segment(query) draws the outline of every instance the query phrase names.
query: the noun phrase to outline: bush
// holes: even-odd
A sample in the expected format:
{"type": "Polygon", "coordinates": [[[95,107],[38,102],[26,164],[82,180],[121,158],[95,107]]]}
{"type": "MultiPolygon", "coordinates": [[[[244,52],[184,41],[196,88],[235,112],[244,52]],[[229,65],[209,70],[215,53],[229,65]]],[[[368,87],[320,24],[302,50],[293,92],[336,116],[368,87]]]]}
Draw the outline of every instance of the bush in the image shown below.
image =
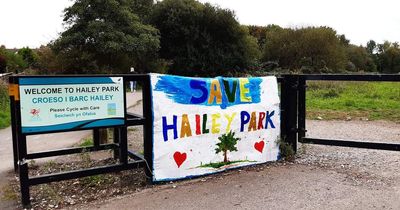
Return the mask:
{"type": "Polygon", "coordinates": [[[5,73],[7,68],[5,67],[7,67],[7,63],[6,58],[2,55],[0,55],[0,73],[5,73]]]}
{"type": "Polygon", "coordinates": [[[9,98],[8,93],[8,89],[6,84],[4,81],[0,80],[0,109],[2,110],[0,113],[0,129],[3,128],[8,127],[10,124],[11,117],[10,117],[9,98]]]}
{"type": "Polygon", "coordinates": [[[4,72],[13,72],[17,73],[22,71],[23,70],[27,67],[27,63],[23,60],[22,56],[18,54],[6,49],[5,46],[1,46],[0,49],[0,56],[1,56],[5,59],[6,63],[6,71],[4,72]]]}
{"type": "Polygon", "coordinates": [[[278,143],[280,152],[280,156],[285,160],[292,161],[295,157],[295,151],[293,149],[292,145],[287,142],[283,141],[284,140],[280,140],[276,143],[278,143]]]}

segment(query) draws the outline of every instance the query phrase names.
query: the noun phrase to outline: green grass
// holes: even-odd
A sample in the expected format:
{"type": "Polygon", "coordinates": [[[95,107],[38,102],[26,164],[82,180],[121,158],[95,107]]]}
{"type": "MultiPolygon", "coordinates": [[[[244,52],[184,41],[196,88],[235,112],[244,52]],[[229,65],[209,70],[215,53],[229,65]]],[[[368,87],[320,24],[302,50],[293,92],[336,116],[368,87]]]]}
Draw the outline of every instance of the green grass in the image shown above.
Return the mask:
{"type": "Polygon", "coordinates": [[[373,120],[386,120],[400,122],[400,83],[390,82],[331,82],[314,81],[308,82],[307,99],[307,116],[312,119],[319,117],[327,119],[366,118],[373,120]]]}
{"type": "Polygon", "coordinates": [[[81,147],[90,147],[94,145],[93,140],[91,137],[87,137],[86,139],[85,137],[79,145],[81,147]]]}
{"type": "Polygon", "coordinates": [[[224,162],[210,163],[199,166],[200,167],[206,167],[219,168],[223,166],[232,164],[236,163],[245,162],[256,162],[256,161],[240,160],[236,161],[232,161],[224,162]]]}
{"type": "Polygon", "coordinates": [[[10,125],[11,119],[10,112],[9,103],[8,89],[6,84],[2,81],[0,81],[0,129],[8,127],[10,125]]]}

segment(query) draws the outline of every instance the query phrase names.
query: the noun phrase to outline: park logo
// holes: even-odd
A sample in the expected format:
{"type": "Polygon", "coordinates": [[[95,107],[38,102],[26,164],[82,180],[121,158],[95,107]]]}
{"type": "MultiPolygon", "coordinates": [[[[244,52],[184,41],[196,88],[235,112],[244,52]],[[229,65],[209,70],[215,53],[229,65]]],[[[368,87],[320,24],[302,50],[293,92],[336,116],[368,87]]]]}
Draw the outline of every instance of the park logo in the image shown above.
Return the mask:
{"type": "Polygon", "coordinates": [[[111,114],[112,116],[116,115],[116,103],[109,103],[107,106],[108,115],[110,116],[111,114]]]}
{"type": "Polygon", "coordinates": [[[32,108],[29,113],[30,113],[30,121],[33,122],[41,121],[40,114],[39,116],[40,112],[40,109],[32,108]]]}

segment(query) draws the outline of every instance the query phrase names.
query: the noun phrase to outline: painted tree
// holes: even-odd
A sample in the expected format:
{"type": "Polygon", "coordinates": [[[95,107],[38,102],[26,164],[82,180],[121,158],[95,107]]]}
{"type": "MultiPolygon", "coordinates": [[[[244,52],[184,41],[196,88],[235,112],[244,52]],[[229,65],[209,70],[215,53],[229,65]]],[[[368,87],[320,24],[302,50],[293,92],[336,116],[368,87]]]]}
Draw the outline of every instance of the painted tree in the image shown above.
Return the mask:
{"type": "Polygon", "coordinates": [[[224,157],[224,162],[227,163],[228,161],[227,155],[228,151],[238,151],[236,145],[240,138],[234,138],[235,132],[230,131],[230,132],[219,137],[218,138],[220,142],[216,145],[219,146],[215,149],[217,154],[221,152],[223,153],[224,157]]]}

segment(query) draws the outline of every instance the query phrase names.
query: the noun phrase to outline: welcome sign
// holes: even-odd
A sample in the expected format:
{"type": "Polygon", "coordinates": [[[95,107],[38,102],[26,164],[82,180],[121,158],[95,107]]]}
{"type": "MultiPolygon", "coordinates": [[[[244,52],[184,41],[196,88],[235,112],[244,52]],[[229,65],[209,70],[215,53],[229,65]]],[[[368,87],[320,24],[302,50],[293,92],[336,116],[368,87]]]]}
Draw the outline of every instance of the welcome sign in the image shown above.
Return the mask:
{"type": "Polygon", "coordinates": [[[275,77],[229,78],[220,77],[214,78],[195,78],[152,74],[151,79],[153,106],[153,181],[166,181],[213,173],[236,167],[262,163],[279,159],[279,148],[277,143],[280,133],[280,113],[277,81],[275,77]]]}
{"type": "Polygon", "coordinates": [[[66,131],[70,130],[111,126],[124,125],[125,121],[123,77],[28,77],[19,79],[19,84],[21,119],[22,133],[33,133],[55,131],[66,131]]]}

